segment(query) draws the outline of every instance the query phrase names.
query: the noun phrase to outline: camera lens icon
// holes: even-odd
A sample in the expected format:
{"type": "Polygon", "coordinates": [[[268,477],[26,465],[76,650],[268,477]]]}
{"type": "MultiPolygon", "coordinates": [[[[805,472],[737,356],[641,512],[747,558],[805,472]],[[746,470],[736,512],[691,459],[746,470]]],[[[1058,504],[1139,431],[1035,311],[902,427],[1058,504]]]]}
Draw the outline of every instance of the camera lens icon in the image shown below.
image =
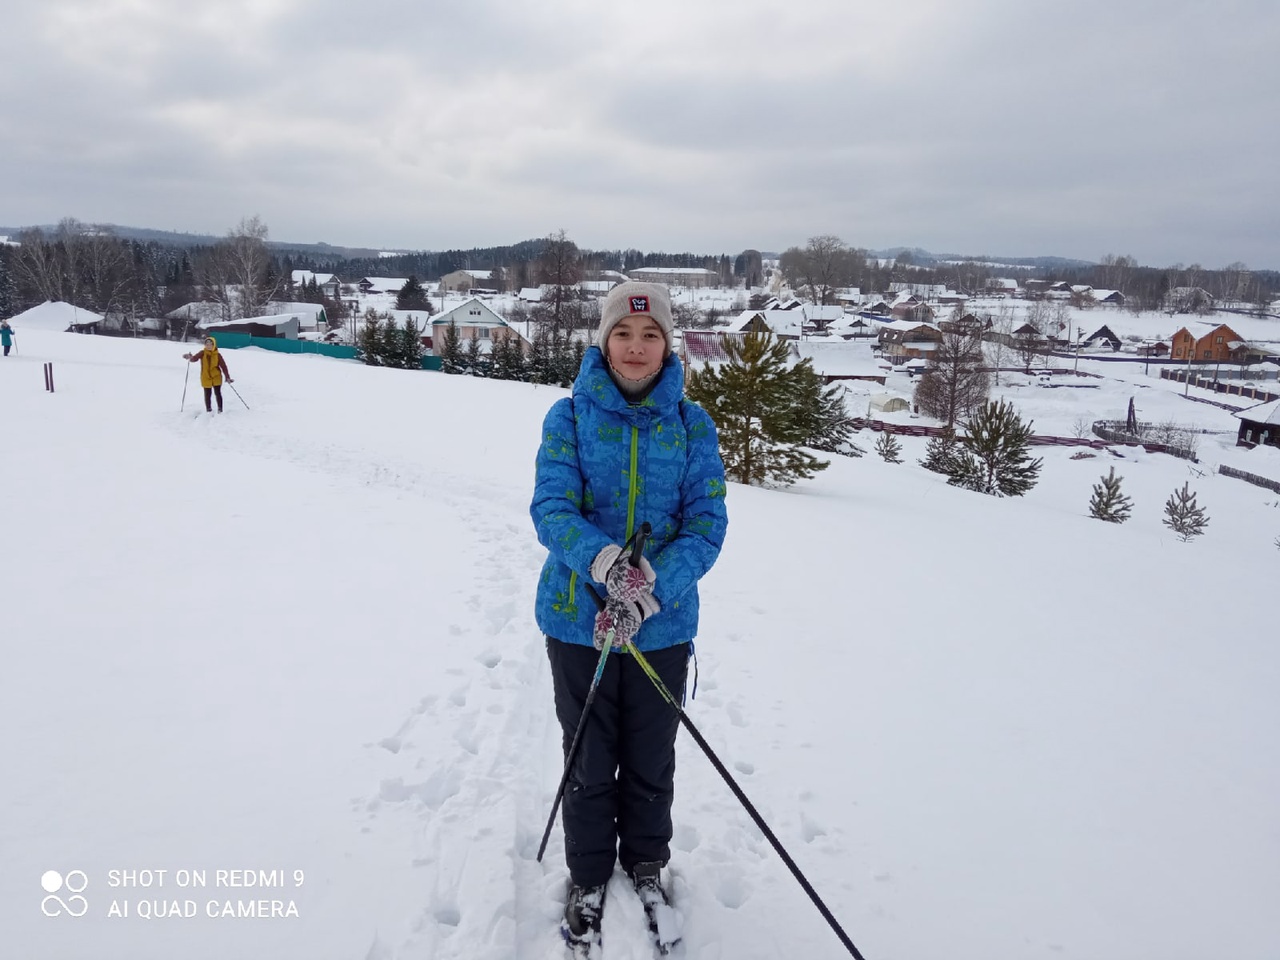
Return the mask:
{"type": "Polygon", "coordinates": [[[41,886],[48,894],[41,902],[41,909],[45,916],[54,917],[65,915],[75,917],[84,916],[88,908],[87,901],[81,894],[88,886],[88,876],[81,870],[72,870],[64,876],[56,870],[48,870],[41,877],[41,886]],[[65,900],[58,894],[64,890],[69,894],[65,900]]]}

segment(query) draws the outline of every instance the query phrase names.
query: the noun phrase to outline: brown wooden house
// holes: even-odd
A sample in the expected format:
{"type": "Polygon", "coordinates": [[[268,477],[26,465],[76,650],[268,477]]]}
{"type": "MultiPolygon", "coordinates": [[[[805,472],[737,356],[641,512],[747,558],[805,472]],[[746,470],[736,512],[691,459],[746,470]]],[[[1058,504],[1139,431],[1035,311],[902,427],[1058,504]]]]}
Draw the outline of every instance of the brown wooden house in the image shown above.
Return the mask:
{"type": "Polygon", "coordinates": [[[1171,358],[1177,360],[1189,360],[1199,362],[1226,362],[1234,359],[1233,354],[1245,345],[1244,339],[1227,325],[1221,324],[1198,338],[1185,327],[1178,330],[1173,336],[1171,358]]]}

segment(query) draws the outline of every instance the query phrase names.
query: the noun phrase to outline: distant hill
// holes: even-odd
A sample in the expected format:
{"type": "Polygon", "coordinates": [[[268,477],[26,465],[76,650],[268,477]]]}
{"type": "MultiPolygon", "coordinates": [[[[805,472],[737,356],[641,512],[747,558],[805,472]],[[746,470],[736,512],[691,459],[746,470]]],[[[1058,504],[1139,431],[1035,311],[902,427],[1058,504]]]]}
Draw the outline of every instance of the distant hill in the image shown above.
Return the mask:
{"type": "Polygon", "coordinates": [[[920,265],[932,265],[940,263],[958,261],[1027,267],[1052,271],[1057,269],[1090,267],[1096,264],[1092,261],[1052,256],[1026,257],[1013,257],[947,253],[936,254],[921,248],[911,248],[898,246],[880,250],[868,251],[870,256],[885,259],[896,259],[904,253],[909,254],[913,262],[920,265]]]}
{"type": "MultiPolygon", "coordinates": [[[[923,249],[900,246],[869,251],[870,256],[885,259],[895,259],[907,252],[913,262],[922,266],[931,266],[949,261],[966,261],[1031,268],[1049,271],[1093,266],[1094,262],[1054,256],[1024,257],[1001,257],[946,253],[936,254],[923,249]]],[[[385,253],[392,252],[408,256],[430,253],[430,251],[387,250],[345,247],[322,242],[304,243],[269,240],[268,247],[281,252],[294,252],[331,262],[342,259],[362,260],[377,259],[385,253]]],[[[221,240],[221,236],[198,234],[107,224],[117,236],[127,239],[180,247],[209,246],[221,240]]],[[[15,236],[27,227],[0,227],[0,235],[15,236]]],[[[763,251],[763,259],[777,259],[781,254],[763,251]]],[[[56,229],[56,225],[39,225],[46,232],[56,229]]]]}
{"type": "MultiPolygon", "coordinates": [[[[153,242],[163,245],[187,248],[214,244],[225,238],[221,236],[197,234],[109,224],[102,224],[120,238],[142,242],[153,242]]],[[[377,258],[382,251],[369,248],[352,248],[337,246],[322,242],[316,243],[303,243],[269,240],[267,244],[270,248],[284,252],[297,252],[320,257],[350,259],[377,258]]],[[[24,230],[36,227],[50,233],[57,228],[55,224],[15,227],[0,226],[0,234],[15,237],[24,230]]]]}

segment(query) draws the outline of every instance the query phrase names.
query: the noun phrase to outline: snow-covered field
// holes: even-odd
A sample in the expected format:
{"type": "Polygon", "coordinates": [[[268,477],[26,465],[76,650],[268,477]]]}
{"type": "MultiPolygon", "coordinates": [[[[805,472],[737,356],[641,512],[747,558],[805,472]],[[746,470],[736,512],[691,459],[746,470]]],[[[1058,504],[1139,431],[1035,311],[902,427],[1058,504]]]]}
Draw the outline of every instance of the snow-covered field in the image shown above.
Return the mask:
{"type": "MultiPolygon", "coordinates": [[[[229,351],[226,356],[248,410],[228,390],[225,416],[199,416],[195,373],[182,415],[183,346],[20,330],[20,353],[0,361],[0,650],[0,956],[46,960],[380,960],[560,957],[556,926],[566,877],[558,828],[543,865],[533,859],[562,763],[543,646],[531,616],[541,552],[526,514],[540,421],[560,389],[371,368],[314,357],[229,351]],[[54,894],[67,904],[84,874],[86,914],[71,917],[40,885],[47,870],[70,881],[54,894]],[[276,900],[287,917],[234,917],[240,902],[276,900]],[[58,393],[42,392],[41,362],[52,360],[58,393]],[[279,886],[244,886],[262,870],[279,886]]],[[[1046,449],[1043,482],[1024,500],[998,500],[950,488],[915,464],[924,444],[906,438],[907,464],[840,459],[816,479],[782,492],[731,486],[727,548],[705,583],[698,694],[688,710],[869,960],[1020,960],[1028,958],[1275,960],[1280,954],[1280,651],[1274,632],[1280,496],[1171,458],[1149,455],[1070,460],[1070,449],[1046,449]],[[1159,523],[1165,497],[1188,479],[1212,517],[1205,537],[1181,544],[1159,523]],[[1086,517],[1090,486],[1113,463],[1137,502],[1133,520],[1119,528],[1086,517]]],[[[672,870],[690,960],[840,957],[840,945],[691,740],[680,734],[672,870]]],[[[1153,378],[1101,381],[1098,390],[1004,387],[1045,432],[1061,432],[1079,417],[1120,417],[1134,390],[1145,420],[1173,416],[1234,433],[1229,413],[1186,401],[1153,378]]],[[[616,879],[603,931],[610,960],[651,956],[634,896],[616,879]]],[[[1207,437],[1201,455],[1226,455],[1232,440],[1207,437]]]]}

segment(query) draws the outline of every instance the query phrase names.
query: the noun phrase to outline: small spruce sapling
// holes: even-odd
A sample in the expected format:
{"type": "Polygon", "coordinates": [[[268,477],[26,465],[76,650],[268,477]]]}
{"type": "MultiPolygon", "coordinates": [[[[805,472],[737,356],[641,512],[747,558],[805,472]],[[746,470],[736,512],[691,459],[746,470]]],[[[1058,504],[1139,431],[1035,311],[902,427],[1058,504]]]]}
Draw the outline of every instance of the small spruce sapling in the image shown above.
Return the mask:
{"type": "Polygon", "coordinates": [[[996,496],[1022,496],[1037,483],[1042,459],[1031,459],[1028,450],[1032,423],[1021,421],[1012,405],[1002,400],[983,404],[967,424],[967,433],[958,444],[949,474],[948,484],[996,496]]]}
{"type": "Polygon", "coordinates": [[[933,472],[946,475],[950,475],[955,464],[956,454],[956,438],[953,430],[947,427],[943,433],[930,439],[927,445],[925,457],[919,462],[922,467],[933,472]]]}
{"type": "Polygon", "coordinates": [[[880,436],[875,445],[876,452],[888,463],[901,463],[901,445],[891,433],[885,431],[880,436]]]}
{"type": "Polygon", "coordinates": [[[1111,466],[1107,476],[1101,477],[1100,482],[1093,486],[1093,495],[1089,505],[1090,516],[1105,521],[1119,524],[1124,522],[1129,518],[1132,508],[1132,499],[1121,492],[1121,477],[1116,476],[1114,466],[1111,466]]]}
{"type": "Polygon", "coordinates": [[[1179,490],[1175,490],[1166,503],[1165,508],[1165,518],[1162,522],[1176,533],[1183,542],[1188,542],[1195,537],[1204,533],[1204,528],[1208,525],[1209,519],[1203,507],[1197,506],[1195,493],[1189,490],[1189,481],[1179,490]]]}

